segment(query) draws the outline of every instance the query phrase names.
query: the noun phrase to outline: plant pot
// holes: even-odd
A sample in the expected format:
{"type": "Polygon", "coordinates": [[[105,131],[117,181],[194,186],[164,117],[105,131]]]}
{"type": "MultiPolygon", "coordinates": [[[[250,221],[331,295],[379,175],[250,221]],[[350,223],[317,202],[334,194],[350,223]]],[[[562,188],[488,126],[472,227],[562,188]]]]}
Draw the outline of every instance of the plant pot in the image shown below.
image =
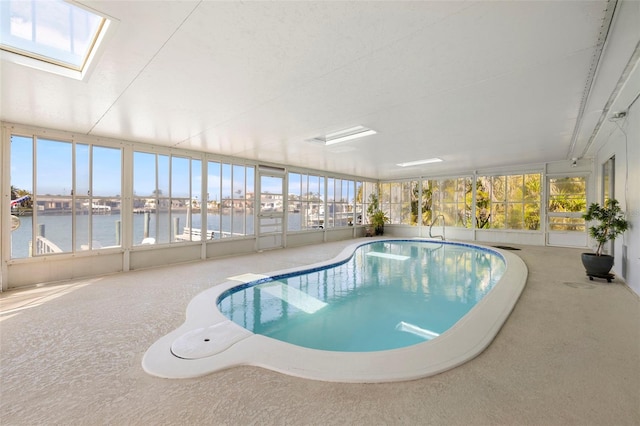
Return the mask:
{"type": "Polygon", "coordinates": [[[370,225],[366,225],[368,226],[365,226],[365,237],[370,237],[374,236],[374,227],[370,225]]]}
{"type": "Polygon", "coordinates": [[[384,225],[379,225],[381,226],[375,226],[375,235],[378,236],[383,235],[384,231],[384,225]]]}
{"type": "Polygon", "coordinates": [[[614,263],[614,257],[609,255],[601,255],[599,256],[594,253],[582,253],[581,257],[584,268],[585,267],[587,275],[591,275],[598,276],[608,275],[614,263]]]}

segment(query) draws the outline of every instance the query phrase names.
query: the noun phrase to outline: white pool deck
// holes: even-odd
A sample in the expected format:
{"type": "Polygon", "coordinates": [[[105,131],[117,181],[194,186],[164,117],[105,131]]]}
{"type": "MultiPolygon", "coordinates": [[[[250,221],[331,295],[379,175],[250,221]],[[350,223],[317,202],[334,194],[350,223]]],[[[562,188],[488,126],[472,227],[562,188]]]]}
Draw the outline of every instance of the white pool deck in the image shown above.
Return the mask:
{"type": "Polygon", "coordinates": [[[579,249],[523,246],[516,254],[523,259],[529,270],[527,283],[511,314],[490,345],[471,361],[437,375],[410,381],[368,384],[328,382],[298,378],[255,366],[234,367],[192,379],[173,380],[153,377],[142,370],[142,356],[152,344],[184,323],[187,304],[199,293],[248,272],[259,274],[307,265],[333,258],[354,240],[266,252],[18,290],[0,294],[0,425],[66,424],[163,424],[168,425],[231,424],[320,424],[324,425],[395,424],[480,425],[640,425],[640,298],[621,282],[588,281],[581,266],[579,249]]]}
{"type": "Polygon", "coordinates": [[[142,365],[149,374],[165,378],[191,378],[242,365],[258,366],[302,378],[343,383],[370,383],[409,380],[435,375],[475,358],[489,345],[508,317],[525,286],[528,268],[519,257],[505,250],[491,249],[503,255],[507,268],[500,280],[487,295],[450,329],[435,339],[399,349],[371,352],[347,352],[325,351],[305,348],[252,333],[229,320],[214,306],[223,293],[245,282],[269,276],[286,275],[300,270],[321,268],[348,259],[363,242],[350,244],[335,258],[307,266],[271,272],[261,275],[251,273],[247,276],[237,276],[196,296],[187,306],[185,323],[153,344],[145,354],[142,365]]]}

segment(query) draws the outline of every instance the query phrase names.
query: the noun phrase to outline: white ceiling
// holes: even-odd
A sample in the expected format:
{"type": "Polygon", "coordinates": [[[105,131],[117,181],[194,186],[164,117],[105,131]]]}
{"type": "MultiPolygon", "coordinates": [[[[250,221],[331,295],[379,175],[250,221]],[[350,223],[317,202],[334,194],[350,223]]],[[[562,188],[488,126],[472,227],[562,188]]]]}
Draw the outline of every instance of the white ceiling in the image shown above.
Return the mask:
{"type": "MultiPolygon", "coordinates": [[[[119,21],[87,79],[79,81],[2,61],[1,119],[5,121],[131,141],[137,141],[365,177],[385,179],[451,173],[513,165],[544,163],[580,155],[613,88],[600,92],[601,101],[591,101],[573,154],[570,146],[608,1],[506,2],[332,2],[86,1],[80,2],[119,21]],[[378,134],[325,148],[304,140],[359,124],[375,129],[378,134]],[[402,169],[396,163],[440,156],[445,162],[402,169]]],[[[630,55],[625,48],[610,72],[614,87],[630,55]]]]}

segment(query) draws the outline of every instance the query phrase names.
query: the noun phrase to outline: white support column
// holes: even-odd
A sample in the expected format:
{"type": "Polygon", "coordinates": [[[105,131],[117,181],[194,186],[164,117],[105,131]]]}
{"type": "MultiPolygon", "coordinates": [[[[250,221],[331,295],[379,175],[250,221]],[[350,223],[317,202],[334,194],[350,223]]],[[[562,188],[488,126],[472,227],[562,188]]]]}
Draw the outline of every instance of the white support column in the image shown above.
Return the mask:
{"type": "Polygon", "coordinates": [[[201,260],[205,260],[207,256],[207,244],[209,236],[208,233],[208,220],[207,222],[208,214],[208,164],[206,155],[202,154],[200,157],[201,163],[201,174],[200,197],[201,232],[201,260]]]}
{"type": "Polygon", "coordinates": [[[133,225],[132,221],[133,217],[133,148],[131,144],[124,144],[123,148],[122,173],[122,183],[121,212],[121,236],[122,258],[122,267],[123,271],[130,271],[130,253],[133,242],[133,225]]]}
{"type": "Polygon", "coordinates": [[[11,209],[10,202],[11,197],[10,184],[10,130],[2,123],[0,138],[1,138],[0,161],[1,168],[0,177],[0,229],[4,230],[0,234],[0,292],[8,290],[8,267],[7,263],[10,257],[10,250],[11,232],[3,232],[10,229],[11,225],[10,223],[11,209]]]}

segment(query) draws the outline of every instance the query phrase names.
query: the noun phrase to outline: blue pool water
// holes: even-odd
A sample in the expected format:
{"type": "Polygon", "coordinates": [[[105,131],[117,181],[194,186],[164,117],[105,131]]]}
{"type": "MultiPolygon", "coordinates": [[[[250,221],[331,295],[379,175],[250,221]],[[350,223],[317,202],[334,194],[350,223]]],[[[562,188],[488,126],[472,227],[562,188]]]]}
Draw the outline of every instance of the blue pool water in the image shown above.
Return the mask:
{"type": "Polygon", "coordinates": [[[235,287],[221,295],[218,301],[219,310],[229,319],[252,332],[304,347],[332,351],[361,352],[386,350],[410,346],[436,338],[450,328],[490,291],[505,271],[505,261],[499,253],[488,249],[456,243],[404,240],[370,242],[358,247],[350,258],[343,262],[307,271],[267,278],[235,287]]]}

